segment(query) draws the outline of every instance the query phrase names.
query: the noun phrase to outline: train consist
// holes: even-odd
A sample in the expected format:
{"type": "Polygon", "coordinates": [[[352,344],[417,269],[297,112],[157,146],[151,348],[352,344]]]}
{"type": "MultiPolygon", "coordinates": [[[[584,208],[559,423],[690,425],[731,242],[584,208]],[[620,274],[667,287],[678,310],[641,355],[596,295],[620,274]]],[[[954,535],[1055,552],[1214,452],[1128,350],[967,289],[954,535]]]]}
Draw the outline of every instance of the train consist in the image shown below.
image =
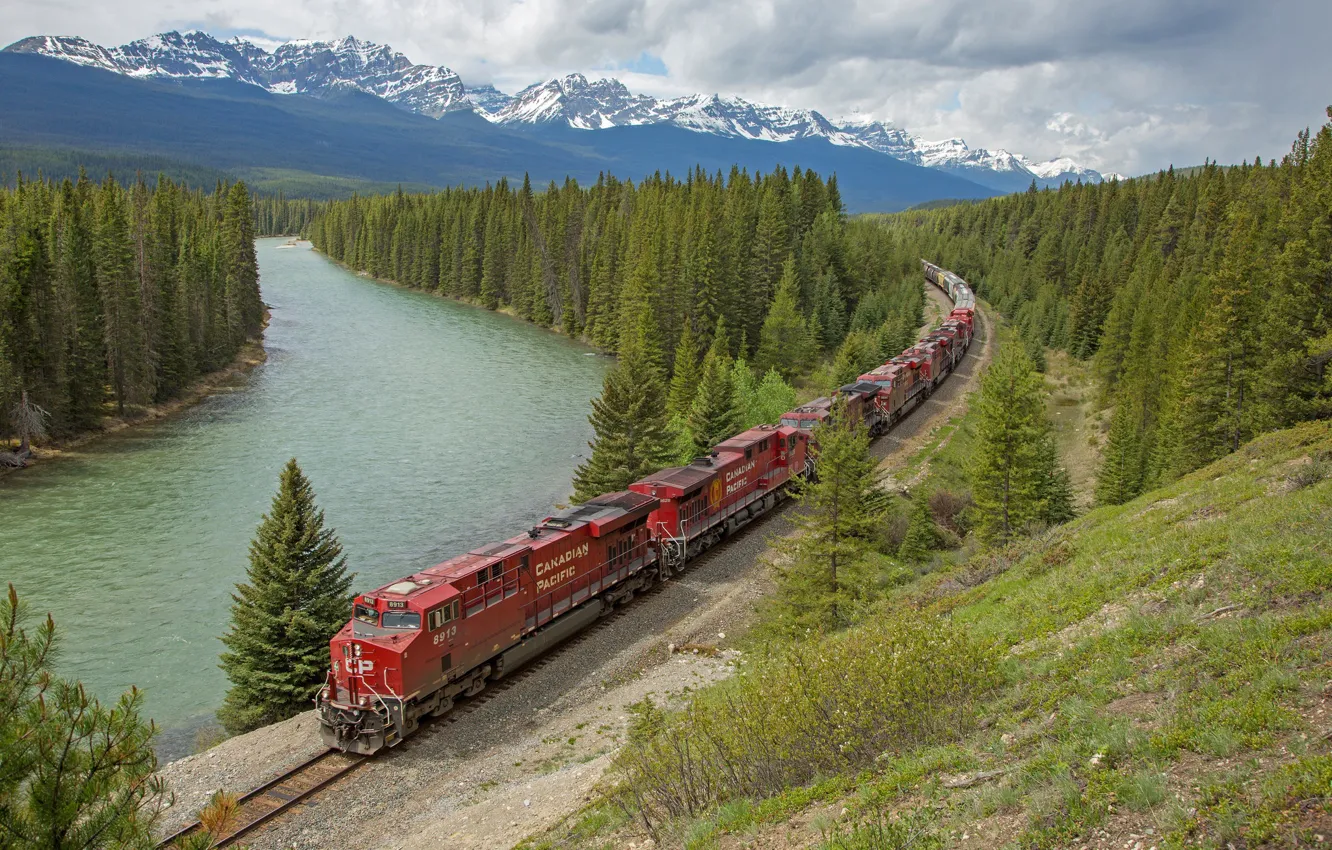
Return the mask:
{"type": "Polygon", "coordinates": [[[523,534],[477,549],[354,598],[353,618],[330,640],[331,668],[316,700],[323,742],[340,750],[368,754],[396,744],[416,730],[423,718],[446,714],[459,699],[475,695],[655,584],[686,568],[688,562],[787,498],[795,481],[815,475],[817,450],[813,431],[839,407],[877,437],[921,404],[961,361],[972,339],[975,303],[970,287],[959,276],[922,260],[925,278],[945,292],[955,304],[950,316],[908,350],[838,391],[835,398],[822,398],[784,414],[778,425],[764,425],[736,434],[687,466],[664,469],[630,485],[628,491],[609,493],[543,519],[523,534]]]}

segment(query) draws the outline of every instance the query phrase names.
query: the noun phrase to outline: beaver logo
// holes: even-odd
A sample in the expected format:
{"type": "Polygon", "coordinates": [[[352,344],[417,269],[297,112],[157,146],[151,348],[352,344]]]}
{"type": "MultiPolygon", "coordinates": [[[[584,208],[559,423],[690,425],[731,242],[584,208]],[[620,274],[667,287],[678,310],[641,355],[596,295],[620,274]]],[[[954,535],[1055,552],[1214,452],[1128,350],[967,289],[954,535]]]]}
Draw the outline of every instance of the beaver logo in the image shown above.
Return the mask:
{"type": "Polygon", "coordinates": [[[716,507],[721,502],[723,491],[722,481],[718,478],[712,482],[709,492],[709,502],[712,507],[716,507]]]}

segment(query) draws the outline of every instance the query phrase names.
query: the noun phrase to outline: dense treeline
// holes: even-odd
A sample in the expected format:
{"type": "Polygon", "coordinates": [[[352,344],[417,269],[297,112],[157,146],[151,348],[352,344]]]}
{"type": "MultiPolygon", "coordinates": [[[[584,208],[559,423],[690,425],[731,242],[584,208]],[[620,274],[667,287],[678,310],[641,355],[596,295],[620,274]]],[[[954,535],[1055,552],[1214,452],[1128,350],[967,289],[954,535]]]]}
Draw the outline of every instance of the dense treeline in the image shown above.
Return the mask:
{"type": "MultiPolygon", "coordinates": [[[[836,180],[798,169],[756,176],[735,168],[728,176],[693,171],[683,180],[657,175],[637,185],[605,176],[589,189],[570,180],[537,193],[526,180],[516,189],[503,180],[483,189],[459,188],[428,195],[396,194],[331,202],[317,212],[307,231],[317,247],[338,261],[381,278],[510,311],[539,324],[559,328],[612,352],[619,349],[622,334],[638,328],[637,315],[645,311],[654,318],[654,334],[670,373],[686,325],[699,355],[709,349],[720,318],[729,332],[730,354],[749,358],[760,351],[762,331],[789,262],[789,293],[812,341],[824,350],[836,349],[852,326],[875,332],[887,316],[872,295],[914,273],[914,257],[895,249],[892,237],[873,225],[844,217],[836,180]],[[871,315],[855,316],[863,302],[871,315]]],[[[920,311],[919,296],[904,309],[920,311]]]]}
{"type": "Polygon", "coordinates": [[[309,198],[289,199],[281,191],[275,195],[254,197],[254,227],[256,236],[297,236],[303,234],[310,223],[323,206],[323,202],[309,198]]]}
{"type": "Polygon", "coordinates": [[[15,432],[15,411],[22,399],[45,411],[47,429],[57,437],[96,427],[105,413],[168,400],[196,377],[231,363],[244,341],[258,333],[262,323],[251,198],[244,184],[219,185],[211,196],[162,178],[151,188],[142,180],[126,187],[109,177],[98,185],[82,177],[76,181],[20,180],[13,189],[0,189],[0,411],[0,433],[15,432]]]}
{"type": "Polygon", "coordinates": [[[907,213],[880,220],[888,230],[964,276],[1014,324],[1031,347],[1051,346],[1092,361],[1114,413],[1097,493],[1103,503],[1121,503],[1151,487],[1210,462],[1258,434],[1332,412],[1328,364],[1332,354],[1332,126],[1302,133],[1283,161],[1223,168],[1211,163],[1185,176],[1169,171],[1147,178],[1099,185],[1072,185],[929,212],[907,213]]]}

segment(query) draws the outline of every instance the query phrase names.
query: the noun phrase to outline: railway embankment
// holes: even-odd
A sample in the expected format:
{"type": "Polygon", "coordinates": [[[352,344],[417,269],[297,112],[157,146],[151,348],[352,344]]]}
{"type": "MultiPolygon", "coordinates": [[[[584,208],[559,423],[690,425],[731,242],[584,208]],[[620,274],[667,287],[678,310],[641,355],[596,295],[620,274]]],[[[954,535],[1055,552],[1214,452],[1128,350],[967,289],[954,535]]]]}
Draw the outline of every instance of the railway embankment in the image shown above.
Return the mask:
{"type": "MultiPolygon", "coordinates": [[[[891,676],[874,679],[872,700],[861,689],[828,687],[819,706],[851,753],[813,773],[801,770],[799,735],[821,731],[821,725],[765,707],[774,723],[790,722],[792,745],[780,753],[747,751],[745,736],[723,725],[715,742],[694,739],[697,764],[724,763],[737,776],[756,763],[767,773],[805,778],[746,793],[719,782],[699,793],[683,784],[698,772],[665,764],[640,791],[654,809],[651,834],[633,814],[639,801],[612,794],[612,783],[634,775],[610,767],[603,796],[522,846],[533,849],[617,846],[866,848],[891,847],[1031,848],[1314,847],[1332,841],[1332,566],[1327,556],[1327,529],[1332,526],[1332,422],[1316,422],[1261,437],[1231,456],[1124,505],[1098,509],[1044,534],[956,562],[942,563],[896,588],[859,626],[803,655],[809,680],[837,682],[820,664],[885,621],[934,623],[948,639],[995,653],[976,657],[994,678],[967,692],[947,692],[946,682],[923,682],[903,666],[949,672],[949,664],[903,652],[891,676]],[[915,726],[893,705],[931,695],[947,699],[932,706],[951,721],[942,727],[915,726]],[[862,734],[899,722],[906,732],[867,754],[846,716],[863,722],[862,734]],[[690,800],[678,815],[662,817],[670,800],[690,800]],[[863,714],[867,705],[884,707],[880,725],[863,714]]],[[[691,718],[666,720],[665,740],[702,725],[723,701],[737,731],[758,709],[746,700],[766,689],[724,685],[696,696],[691,718]]],[[[754,669],[746,678],[761,679],[790,669],[780,660],[754,669]]]]}

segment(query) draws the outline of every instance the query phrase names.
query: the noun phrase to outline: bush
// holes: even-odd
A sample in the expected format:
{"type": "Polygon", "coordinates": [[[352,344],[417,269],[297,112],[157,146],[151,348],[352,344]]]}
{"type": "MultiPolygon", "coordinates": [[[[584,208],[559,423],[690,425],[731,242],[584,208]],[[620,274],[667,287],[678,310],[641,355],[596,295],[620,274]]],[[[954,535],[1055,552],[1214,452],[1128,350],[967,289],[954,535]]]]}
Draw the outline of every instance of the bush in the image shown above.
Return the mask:
{"type": "Polygon", "coordinates": [[[914,614],[889,616],[837,636],[799,644],[726,682],[700,692],[681,712],[667,714],[648,700],[636,706],[628,743],[617,758],[612,772],[618,780],[617,800],[652,833],[665,821],[694,816],[730,799],[765,797],[819,777],[853,772],[873,764],[884,752],[896,752],[926,743],[954,739],[973,726],[975,699],[999,683],[997,651],[977,643],[948,621],[914,614]]]}
{"type": "Polygon", "coordinates": [[[937,524],[955,533],[960,537],[966,535],[965,512],[974,505],[969,492],[955,493],[946,489],[938,489],[929,495],[929,507],[937,524]]]}

